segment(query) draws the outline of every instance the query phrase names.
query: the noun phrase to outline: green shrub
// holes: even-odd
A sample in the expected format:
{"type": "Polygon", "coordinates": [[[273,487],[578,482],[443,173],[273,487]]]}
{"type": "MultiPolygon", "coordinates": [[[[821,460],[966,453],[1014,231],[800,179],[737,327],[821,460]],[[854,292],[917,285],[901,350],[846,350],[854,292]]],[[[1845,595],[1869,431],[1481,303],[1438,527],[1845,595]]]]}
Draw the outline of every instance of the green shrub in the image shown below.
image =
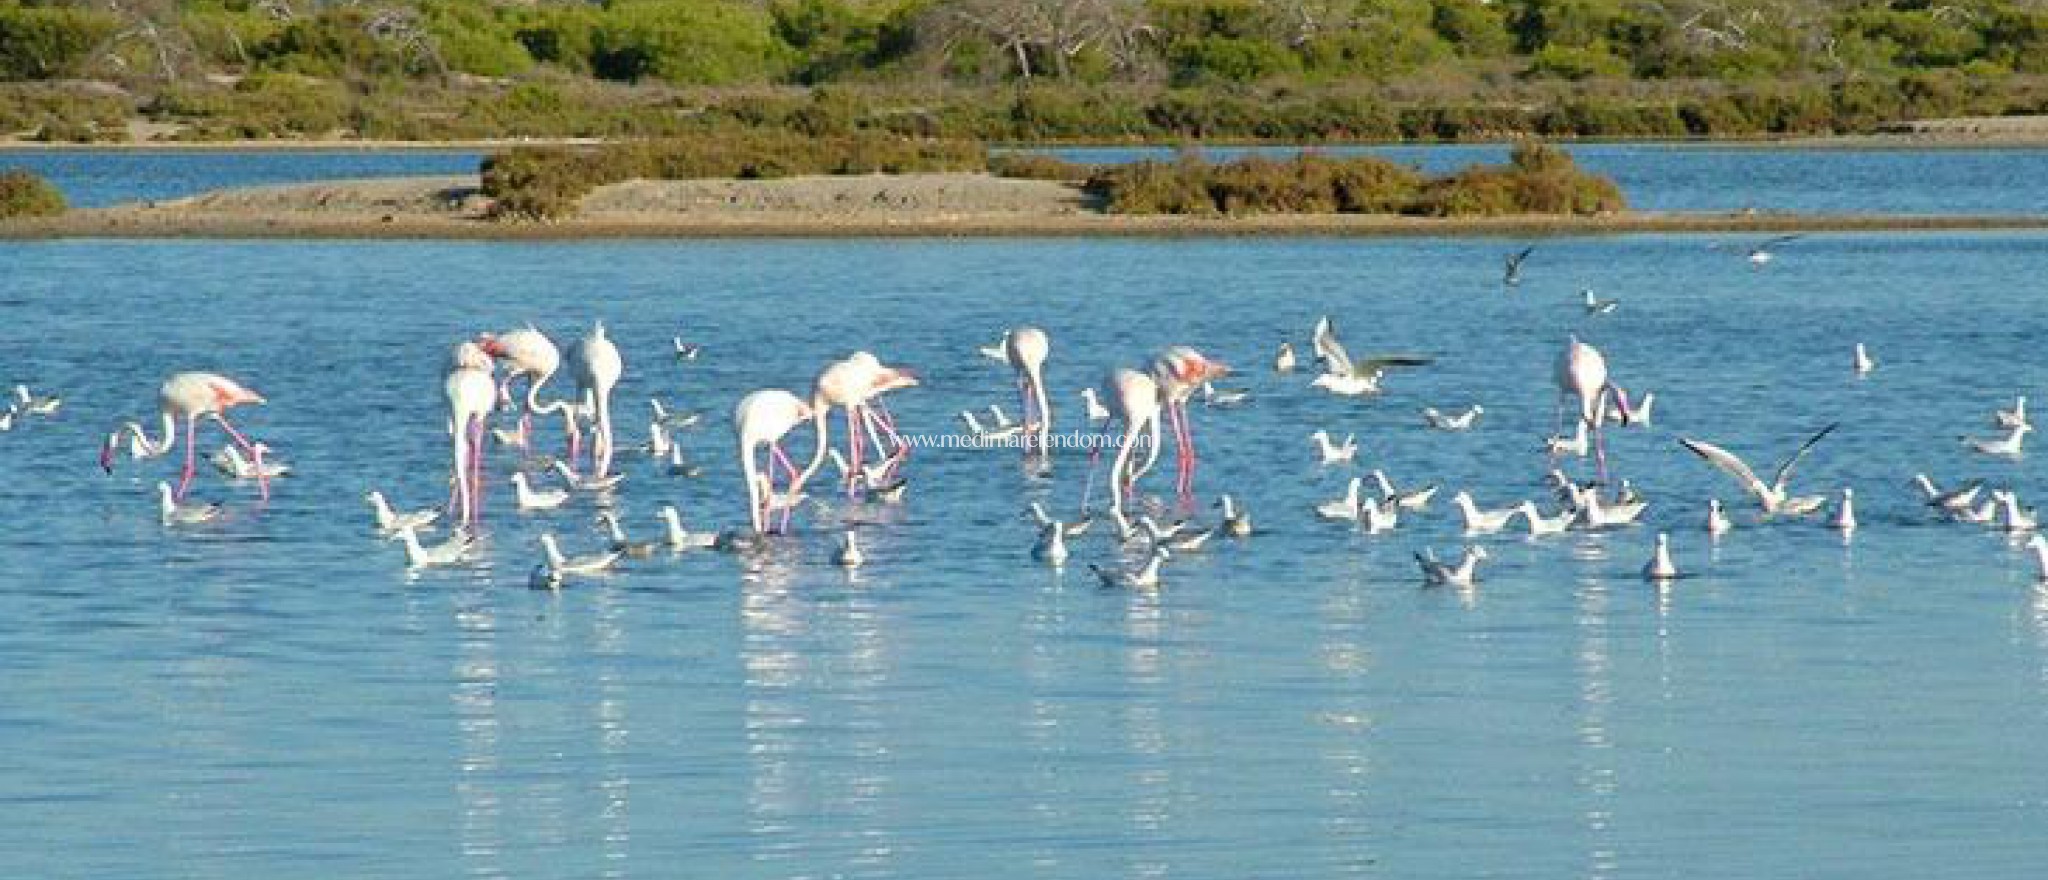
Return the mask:
{"type": "Polygon", "coordinates": [[[0,171],[0,220],[19,217],[41,217],[62,214],[67,206],[63,195],[51,184],[39,176],[25,170],[0,171]]]}
{"type": "Polygon", "coordinates": [[[70,74],[89,52],[113,35],[120,28],[120,21],[107,14],[79,9],[32,6],[21,7],[0,4],[0,79],[45,79],[70,74]]]}

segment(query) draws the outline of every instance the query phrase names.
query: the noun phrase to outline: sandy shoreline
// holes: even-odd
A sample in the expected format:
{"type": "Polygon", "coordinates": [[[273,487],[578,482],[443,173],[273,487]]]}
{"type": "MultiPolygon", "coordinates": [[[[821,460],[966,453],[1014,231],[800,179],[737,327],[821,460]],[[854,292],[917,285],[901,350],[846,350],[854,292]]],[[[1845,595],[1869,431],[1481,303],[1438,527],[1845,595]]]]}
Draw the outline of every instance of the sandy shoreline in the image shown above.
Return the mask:
{"type": "Polygon", "coordinates": [[[931,237],[1444,236],[1587,235],[1674,232],[1890,231],[2048,228],[2048,216],[1990,216],[1814,215],[1759,213],[1632,213],[1595,217],[1530,216],[1446,219],[1374,215],[1279,215],[1228,217],[1135,216],[1107,215],[1074,185],[967,173],[789,178],[781,180],[632,181],[601,188],[585,199],[580,217],[553,223],[491,221],[475,175],[358,180],[224,190],[171,201],[76,210],[57,218],[0,222],[0,238],[290,238],[548,240],[618,238],[809,237],[931,237]]]}

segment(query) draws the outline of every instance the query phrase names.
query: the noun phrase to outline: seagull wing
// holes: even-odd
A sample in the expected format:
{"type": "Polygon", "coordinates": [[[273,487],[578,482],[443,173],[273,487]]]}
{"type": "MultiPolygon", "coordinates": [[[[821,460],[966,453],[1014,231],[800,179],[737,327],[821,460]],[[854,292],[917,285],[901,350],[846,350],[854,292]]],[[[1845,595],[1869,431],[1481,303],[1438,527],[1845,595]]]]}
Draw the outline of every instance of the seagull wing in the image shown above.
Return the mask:
{"type": "Polygon", "coordinates": [[[1838,427],[1839,423],[1831,423],[1817,432],[1808,439],[1779,467],[1774,476],[1773,486],[1781,492],[1786,484],[1794,467],[1803,459],[1818,442],[1838,427]]]}
{"type": "Polygon", "coordinates": [[[1358,362],[1352,368],[1352,374],[1364,378],[1377,378],[1389,367],[1406,367],[1425,366],[1433,363],[1433,358],[1419,355],[1382,355],[1358,362]]]}
{"type": "Polygon", "coordinates": [[[1759,246],[1760,249],[1773,247],[1806,237],[1804,233],[1794,233],[1779,236],[1768,239],[1759,246]]]}
{"type": "Polygon", "coordinates": [[[1770,491],[1747,465],[1738,457],[1719,447],[1707,442],[1681,438],[1679,442],[1687,449],[1737,480],[1745,490],[1761,499],[1770,491]]]}
{"type": "Polygon", "coordinates": [[[1353,371],[1352,361],[1344,347],[1336,338],[1331,320],[1326,315],[1318,319],[1313,336],[1313,345],[1318,358],[1323,361],[1327,372],[1350,375],[1353,371]]]}
{"type": "Polygon", "coordinates": [[[1535,244],[1531,245],[1518,252],[1509,256],[1506,262],[1508,272],[1511,274],[1519,270],[1521,266],[1536,248],[1535,244]]]}

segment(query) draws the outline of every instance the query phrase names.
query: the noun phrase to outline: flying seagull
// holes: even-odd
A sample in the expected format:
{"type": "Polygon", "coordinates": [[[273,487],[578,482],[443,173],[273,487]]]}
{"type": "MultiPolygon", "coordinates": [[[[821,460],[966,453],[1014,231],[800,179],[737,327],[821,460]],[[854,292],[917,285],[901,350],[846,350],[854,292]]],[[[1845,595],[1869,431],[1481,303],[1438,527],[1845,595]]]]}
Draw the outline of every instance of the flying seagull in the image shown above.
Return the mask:
{"type": "Polygon", "coordinates": [[[1536,245],[1531,245],[1516,253],[1510,254],[1505,258],[1504,267],[1503,284],[1510,287],[1518,285],[1521,279],[1521,269],[1525,261],[1535,249],[1536,245]]]}
{"type": "Polygon", "coordinates": [[[1822,428],[1808,439],[1776,469],[1771,483],[1765,484],[1740,458],[1713,444],[1687,438],[1680,438],[1681,445],[1732,477],[1748,492],[1757,498],[1767,516],[1804,516],[1816,511],[1826,503],[1826,496],[1790,496],[1787,491],[1787,484],[1794,468],[1818,442],[1834,430],[1838,422],[1822,428]]]}
{"type": "Polygon", "coordinates": [[[1386,355],[1355,362],[1336,338],[1331,320],[1325,315],[1316,323],[1313,340],[1314,350],[1325,371],[1310,384],[1341,396],[1358,396],[1378,393],[1380,381],[1387,367],[1429,365],[1433,358],[1413,355],[1386,355]]]}

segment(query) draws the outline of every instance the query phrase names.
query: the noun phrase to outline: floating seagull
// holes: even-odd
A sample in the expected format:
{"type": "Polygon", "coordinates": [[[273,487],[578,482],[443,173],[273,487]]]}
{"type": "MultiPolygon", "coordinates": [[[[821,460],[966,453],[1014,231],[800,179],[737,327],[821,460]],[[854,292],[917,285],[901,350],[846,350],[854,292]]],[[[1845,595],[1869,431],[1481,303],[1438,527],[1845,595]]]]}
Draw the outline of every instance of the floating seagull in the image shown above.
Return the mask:
{"type": "Polygon", "coordinates": [[[1220,531],[1232,538],[1245,538],[1253,534],[1253,525],[1249,512],[1238,506],[1232,495],[1226,493],[1219,499],[1218,504],[1222,512],[1222,520],[1219,526],[1220,531]]]}
{"type": "Polygon", "coordinates": [[[1204,404],[1212,408],[1231,408],[1240,406],[1249,400],[1250,392],[1244,389],[1217,389],[1211,382],[1204,382],[1201,387],[1204,404]]]}
{"type": "Polygon", "coordinates": [[[1988,455],[2012,458],[2019,458],[2022,454],[2024,436],[2032,430],[2030,425],[2023,423],[2010,428],[2010,433],[2004,438],[1990,439],[1963,437],[1959,438],[1962,443],[1974,451],[1988,455]]]}
{"type": "Polygon", "coordinates": [[[1844,487],[1841,492],[1840,500],[1835,512],[1829,523],[1829,527],[1846,534],[1854,532],[1858,525],[1854,510],[1854,496],[1852,488],[1844,487]]]}
{"type": "Polygon", "coordinates": [[[237,480],[282,478],[291,474],[293,469],[285,463],[263,460],[265,454],[270,451],[266,444],[259,441],[252,445],[257,454],[256,462],[246,458],[235,445],[226,445],[212,456],[213,463],[224,474],[237,480]]]}
{"type": "Polygon", "coordinates": [[[1309,439],[1317,446],[1321,464],[1347,463],[1354,460],[1358,447],[1355,441],[1355,435],[1348,435],[1342,444],[1333,443],[1330,435],[1327,431],[1319,429],[1310,435],[1309,439]]]}
{"type": "Polygon", "coordinates": [[[908,484],[907,478],[900,475],[879,483],[873,476],[864,473],[860,479],[860,485],[863,499],[869,503],[892,504],[900,504],[904,499],[908,484]]]}
{"type": "Polygon", "coordinates": [[[1999,409],[1994,412],[1994,423],[1997,428],[2010,429],[2029,424],[2026,411],[2027,399],[2026,395],[2021,395],[2016,398],[2013,408],[2009,410],[1999,409]]]}
{"type": "Polygon", "coordinates": [[[1863,343],[1857,342],[1854,347],[1852,366],[1857,376],[1861,377],[1870,374],[1876,367],[1876,362],[1872,359],[1863,343]]]}
{"type": "Polygon", "coordinates": [[[1169,550],[1177,554],[1200,551],[1217,532],[1211,529],[1199,529],[1185,530],[1178,522],[1172,530],[1163,529],[1149,515],[1141,515],[1137,523],[1153,546],[1169,550]]]}
{"type": "Polygon", "coordinates": [[[1585,421],[1577,421],[1574,435],[1570,438],[1554,436],[1546,439],[1545,444],[1546,453],[1553,458],[1569,456],[1583,458],[1590,453],[1591,447],[1587,425],[1585,421]]]}
{"type": "Polygon", "coordinates": [[[1535,244],[1531,245],[1518,252],[1507,255],[1504,262],[1503,285],[1510,287],[1519,285],[1521,278],[1521,272],[1523,265],[1536,248],[1535,244]]]}
{"type": "Polygon", "coordinates": [[[2037,528],[2038,520],[2032,509],[2021,509],[2015,493],[2005,490],[1992,492],[1992,497],[2000,506],[2001,517],[2000,521],[2004,529],[2009,532],[2033,531],[2037,528]]]}
{"type": "Polygon", "coordinates": [[[1612,313],[1619,305],[1618,299],[1598,299],[1591,288],[1582,289],[1583,309],[1588,316],[1612,313]]]}
{"type": "Polygon", "coordinates": [[[1006,330],[995,343],[978,347],[977,351],[984,358],[1007,364],[1009,359],[1008,350],[1008,344],[1010,337],[1010,331],[1006,330]]]}
{"type": "Polygon", "coordinates": [[[1054,521],[1039,530],[1039,536],[1032,550],[1032,557],[1056,568],[1063,567],[1069,555],[1063,523],[1054,521]]]}
{"type": "Polygon", "coordinates": [[[2036,581],[2040,583],[2048,583],[2048,538],[2036,533],[2026,544],[2026,548],[2033,553],[2036,565],[2036,581]]]}
{"type": "Polygon", "coordinates": [[[567,462],[556,460],[552,465],[557,474],[561,476],[565,483],[573,490],[589,492],[609,492],[622,483],[625,478],[625,474],[613,474],[586,477],[578,474],[567,462]]]}
{"type": "Polygon", "coordinates": [[[1605,418],[1626,427],[1646,426],[1650,424],[1656,397],[1655,392],[1648,392],[1638,398],[1632,395],[1615,395],[1606,408],[1605,418]]]}
{"type": "Polygon", "coordinates": [[[865,561],[865,557],[859,546],[856,532],[848,528],[843,534],[839,543],[832,554],[832,563],[842,568],[853,569],[862,566],[865,561]]]}
{"type": "Polygon", "coordinates": [[[1772,260],[1774,256],[1770,248],[1806,237],[1802,232],[1774,237],[1766,240],[1749,249],[1746,258],[1754,265],[1760,268],[1772,260]]]}
{"type": "Polygon", "coordinates": [[[1487,559],[1488,555],[1482,546],[1468,545],[1459,563],[1454,567],[1438,560],[1433,551],[1427,548],[1414,555],[1423,573],[1426,585],[1440,585],[1460,587],[1471,587],[1476,583],[1478,562],[1487,559]]]}
{"type": "Polygon", "coordinates": [[[671,430],[687,430],[700,425],[705,414],[700,410],[674,410],[670,408],[659,399],[650,398],[649,402],[654,421],[671,430]]]}
{"type": "Polygon", "coordinates": [[[1531,538],[1565,533],[1577,518],[1578,512],[1570,508],[1555,516],[1546,518],[1542,516],[1533,502],[1524,500],[1516,509],[1525,521],[1531,538]]]}
{"type": "Polygon", "coordinates": [[[543,532],[539,538],[549,569],[559,577],[602,574],[611,571],[623,555],[621,551],[609,549],[603,552],[567,557],[561,551],[553,533],[543,532]]]}
{"type": "Polygon", "coordinates": [[[648,429],[649,441],[642,446],[642,450],[654,458],[665,458],[669,456],[674,445],[667,427],[661,422],[657,420],[649,422],[648,429]]]}
{"type": "Polygon", "coordinates": [[[1595,530],[1623,527],[1634,524],[1647,508],[1647,502],[1638,500],[1628,501],[1604,502],[1597,491],[1586,491],[1579,494],[1581,504],[1577,512],[1579,524],[1586,529],[1595,530]]]}
{"type": "Polygon", "coordinates": [[[1296,369],[1297,363],[1296,355],[1291,342],[1282,342],[1279,347],[1274,360],[1274,371],[1281,373],[1291,373],[1296,369]]]}
{"type": "Polygon", "coordinates": [[[679,552],[691,549],[703,549],[712,547],[717,543],[718,537],[715,533],[691,533],[684,528],[679,511],[672,505],[664,505],[658,513],[665,527],[665,543],[672,552],[679,552]]]}
{"type": "Polygon", "coordinates": [[[1098,424],[1106,422],[1111,418],[1111,411],[1099,401],[1095,387],[1091,386],[1083,389],[1081,393],[1086,405],[1087,418],[1091,424],[1098,424]]]}
{"type": "Polygon", "coordinates": [[[1342,498],[1321,503],[1316,508],[1316,512],[1319,517],[1329,520],[1357,520],[1361,509],[1360,493],[1363,477],[1352,477],[1347,484],[1347,492],[1342,498]]]}
{"type": "Polygon", "coordinates": [[[1475,404],[1462,413],[1454,415],[1446,415],[1432,407],[1424,408],[1421,413],[1426,426],[1435,430],[1447,432],[1462,432],[1471,429],[1484,411],[1483,406],[1475,404]]]}
{"type": "Polygon", "coordinates": [[[890,460],[886,459],[862,466],[858,475],[850,475],[851,465],[842,453],[835,447],[827,447],[827,453],[841,479],[853,481],[861,485],[885,485],[887,481],[887,474],[893,466],[890,460]]]}
{"type": "Polygon", "coordinates": [[[211,521],[218,518],[223,512],[221,505],[214,503],[176,501],[169,482],[158,482],[160,521],[166,526],[192,525],[211,521]]]}
{"type": "Polygon", "coordinates": [[[1155,547],[1145,564],[1137,570],[1109,570],[1092,563],[1088,566],[1097,576],[1105,588],[1125,588],[1147,590],[1157,589],[1160,582],[1159,572],[1162,564],[1171,554],[1165,547],[1155,547]]]}
{"type": "MultiPolygon", "coordinates": [[[[1087,532],[1094,522],[1092,516],[1086,516],[1074,522],[1061,524],[1067,538],[1079,537],[1087,532]]],[[[1045,511],[1042,504],[1034,501],[1027,507],[1029,512],[1040,529],[1046,528],[1055,522],[1045,511]]]]}
{"type": "Polygon", "coordinates": [[[1732,529],[1732,521],[1725,513],[1722,503],[1718,498],[1709,499],[1706,523],[1706,530],[1710,537],[1718,538],[1732,529]]]}
{"type": "Polygon", "coordinates": [[[529,485],[526,475],[522,472],[515,472],[510,477],[515,490],[515,502],[517,509],[524,511],[546,510],[560,507],[569,499],[569,492],[561,490],[535,490],[529,485]]]}
{"type": "Polygon", "coordinates": [[[394,511],[381,491],[372,490],[364,496],[372,510],[376,527],[381,533],[389,535],[404,527],[422,531],[427,530],[441,517],[441,511],[432,508],[402,513],[394,511]]]}
{"type": "Polygon", "coordinates": [[[672,337],[672,349],[677,361],[681,362],[694,361],[700,356],[702,344],[686,343],[679,337],[672,337]]]}
{"type": "Polygon", "coordinates": [[[1741,487],[1757,499],[1768,516],[1803,516],[1813,513],[1825,504],[1825,496],[1791,496],[1787,494],[1787,484],[1794,468],[1818,442],[1834,430],[1839,423],[1832,423],[1818,431],[1799,446],[1797,450],[1778,467],[1771,483],[1766,484],[1738,457],[1713,444],[1688,438],[1680,438],[1680,444],[1735,479],[1741,487]]]}
{"type": "Polygon", "coordinates": [[[1397,491],[1395,486],[1383,471],[1376,469],[1368,475],[1375,481],[1382,498],[1392,499],[1403,509],[1414,511],[1426,510],[1439,488],[1436,484],[1431,484],[1419,489],[1403,492],[1397,491]]]}
{"type": "Polygon", "coordinates": [[[1971,508],[1983,484],[1983,480],[1971,480],[1960,486],[1946,491],[1941,490],[1923,473],[1913,475],[1913,482],[1922,494],[1929,506],[1936,507],[1952,514],[1965,511],[1971,508]]]}
{"type": "Polygon", "coordinates": [[[669,456],[668,475],[689,478],[694,478],[702,475],[702,467],[685,460],[680,445],[672,445],[669,456]]]}
{"type": "Polygon", "coordinates": [[[665,548],[665,542],[649,541],[636,542],[629,540],[618,518],[612,511],[606,510],[598,514],[598,521],[605,529],[610,542],[610,549],[622,553],[631,558],[650,558],[656,551],[665,548]]]}
{"type": "Polygon", "coordinates": [[[60,396],[35,396],[26,385],[18,384],[14,387],[15,401],[13,408],[24,414],[39,416],[49,416],[55,414],[64,402],[60,396]]]}
{"type": "Polygon", "coordinates": [[[1981,506],[1973,508],[1965,508],[1951,514],[1955,521],[1974,524],[1985,525],[1992,524],[1996,519],[2001,509],[2001,503],[1995,497],[1986,499],[1981,506]]]}
{"type": "Polygon", "coordinates": [[[1657,581],[1673,580],[1681,576],[1670,554],[1668,534],[1660,532],[1657,536],[1655,548],[1652,557],[1644,566],[1642,570],[1643,577],[1648,580],[1657,581]]]}
{"type": "Polygon", "coordinates": [[[1452,503],[1459,509],[1464,521],[1464,532],[1468,535],[1493,534],[1505,528],[1519,512],[1519,505],[1497,510],[1483,510],[1478,508],[1473,498],[1468,492],[1460,491],[1452,497],[1452,503]]]}
{"type": "Polygon", "coordinates": [[[1380,393],[1380,382],[1387,367],[1406,366],[1424,366],[1433,362],[1432,358],[1409,355],[1390,355],[1354,362],[1342,344],[1336,339],[1331,321],[1327,316],[1318,320],[1314,333],[1314,347],[1324,370],[1310,385],[1340,396],[1360,396],[1380,393]]]}
{"type": "Polygon", "coordinates": [[[474,536],[463,530],[457,530],[444,542],[433,545],[423,545],[420,541],[417,528],[409,524],[403,524],[386,540],[396,540],[402,542],[408,569],[417,569],[451,565],[462,561],[472,548],[475,541],[474,536]]]}
{"type": "Polygon", "coordinates": [[[4,412],[0,412],[0,432],[4,432],[11,431],[14,427],[18,412],[18,407],[14,405],[9,405],[4,412]]]}
{"type": "Polygon", "coordinates": [[[1394,499],[1388,498],[1378,502],[1364,501],[1360,508],[1360,521],[1364,531],[1368,534],[1380,534],[1393,531],[1398,525],[1400,507],[1394,499]]]}

